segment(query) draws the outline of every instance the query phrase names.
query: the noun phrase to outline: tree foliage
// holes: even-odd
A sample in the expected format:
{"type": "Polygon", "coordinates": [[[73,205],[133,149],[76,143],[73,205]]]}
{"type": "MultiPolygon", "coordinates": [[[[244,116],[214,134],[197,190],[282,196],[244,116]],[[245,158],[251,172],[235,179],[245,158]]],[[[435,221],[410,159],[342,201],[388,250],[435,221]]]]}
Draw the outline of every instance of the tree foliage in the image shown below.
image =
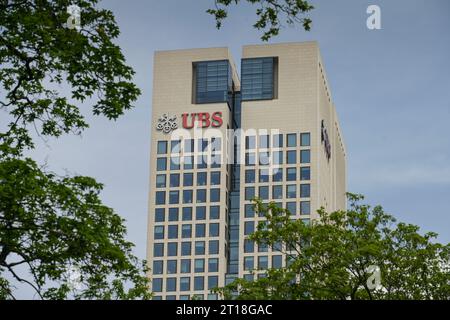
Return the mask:
{"type": "Polygon", "coordinates": [[[288,211],[278,207],[273,203],[266,205],[256,200],[256,211],[265,215],[266,219],[258,225],[258,230],[249,237],[258,244],[263,243],[280,249],[287,259],[287,264],[283,269],[267,269],[267,276],[252,282],[240,279],[217,291],[226,298],[243,299],[450,299],[450,244],[444,245],[435,242],[436,233],[420,234],[418,226],[402,223],[398,223],[379,206],[372,208],[361,203],[362,196],[349,194],[350,206],[349,210],[327,213],[322,209],[318,211],[320,218],[307,225],[300,220],[293,220],[288,211]],[[380,269],[381,283],[373,286],[374,266],[380,269]]]}
{"type": "Polygon", "coordinates": [[[79,176],[58,176],[24,155],[27,150],[34,148],[33,132],[40,136],[57,137],[68,133],[79,134],[89,126],[80,108],[81,104],[90,105],[94,115],[102,115],[113,121],[132,107],[140,92],[132,81],[134,71],[127,65],[120,49],[113,41],[120,33],[111,11],[97,7],[98,0],[0,0],[0,111],[2,123],[7,123],[6,130],[0,130],[0,299],[15,298],[13,280],[25,283],[32,287],[39,298],[91,298],[114,299],[149,298],[145,264],[132,255],[132,243],[125,240],[126,231],[123,219],[102,203],[99,197],[102,186],[92,178],[79,176]],[[79,29],[68,28],[68,5],[77,5],[81,11],[81,25],[79,29]],[[75,288],[68,283],[71,267],[79,271],[79,287],[75,288]],[[28,270],[29,274],[22,276],[16,268],[28,270]]]}
{"type": "MultiPolygon", "coordinates": [[[[293,25],[300,24],[306,31],[310,30],[312,22],[310,18],[306,16],[314,8],[307,0],[246,0],[247,3],[258,6],[256,10],[257,20],[253,27],[263,32],[261,38],[263,41],[267,41],[274,36],[278,35],[281,27],[286,23],[288,25],[293,25]]],[[[207,12],[215,17],[216,23],[216,27],[220,29],[224,21],[228,16],[228,8],[233,5],[238,5],[241,0],[215,0],[215,8],[206,10],[207,12]]]]}

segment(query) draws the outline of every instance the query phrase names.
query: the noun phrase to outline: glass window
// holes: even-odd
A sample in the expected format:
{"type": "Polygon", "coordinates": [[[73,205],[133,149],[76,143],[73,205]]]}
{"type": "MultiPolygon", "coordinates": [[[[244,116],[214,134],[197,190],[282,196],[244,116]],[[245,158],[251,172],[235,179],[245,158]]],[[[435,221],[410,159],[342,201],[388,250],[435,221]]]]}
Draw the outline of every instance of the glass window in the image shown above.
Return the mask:
{"type": "Polygon", "coordinates": [[[162,292],[162,278],[153,278],[152,281],[152,291],[155,292],[162,292]]]}
{"type": "Polygon", "coordinates": [[[158,188],[162,188],[166,187],[166,175],[164,174],[158,174],[156,177],[156,187],[158,188]]]}
{"type": "Polygon", "coordinates": [[[183,190],[183,202],[184,204],[188,204],[193,203],[193,191],[191,190],[183,190]]]}
{"type": "Polygon", "coordinates": [[[297,173],[296,175],[297,169],[294,167],[290,167],[292,168],[286,168],[286,177],[287,181],[296,181],[297,177],[297,173]]]}
{"type": "Polygon", "coordinates": [[[283,180],[283,169],[281,168],[277,168],[273,169],[272,181],[275,182],[282,182],[283,180]]]}
{"type": "Polygon", "coordinates": [[[286,161],[287,159],[286,163],[289,164],[296,164],[297,161],[296,156],[296,151],[294,150],[290,150],[292,151],[287,151],[286,154],[287,154],[286,161]]]}
{"type": "Polygon", "coordinates": [[[287,185],[286,188],[286,197],[289,198],[296,198],[296,185],[287,185]]]}
{"type": "Polygon", "coordinates": [[[297,147],[297,134],[293,133],[291,134],[287,134],[287,147],[297,147]]]}
{"type": "Polygon", "coordinates": [[[181,151],[181,141],[179,140],[172,140],[171,143],[171,153],[180,153],[181,151]]]}
{"type": "Polygon", "coordinates": [[[245,239],[244,242],[244,253],[253,253],[254,251],[254,241],[247,239],[245,239]]]}
{"type": "Polygon", "coordinates": [[[208,294],[207,300],[218,300],[218,298],[217,294],[208,294]]]}
{"type": "Polygon", "coordinates": [[[168,228],[168,238],[170,239],[174,239],[178,238],[178,225],[169,225],[168,228]]]}
{"type": "Polygon", "coordinates": [[[259,164],[263,166],[265,165],[269,165],[270,163],[270,156],[269,152],[259,152],[259,164]]]}
{"type": "Polygon", "coordinates": [[[260,186],[259,188],[259,192],[258,194],[259,198],[260,198],[264,200],[270,199],[269,198],[269,187],[267,186],[260,186]]]}
{"type": "Polygon", "coordinates": [[[310,167],[304,167],[300,168],[300,179],[303,180],[310,180],[310,167]]]}
{"type": "Polygon", "coordinates": [[[310,133],[301,133],[300,138],[301,136],[301,146],[310,146],[310,133]]]}
{"type": "Polygon", "coordinates": [[[178,221],[178,217],[179,217],[178,213],[179,209],[177,208],[170,208],[169,211],[169,221],[178,221]]]}
{"type": "Polygon", "coordinates": [[[170,170],[179,170],[180,168],[180,157],[176,156],[172,156],[170,159],[170,170]]]}
{"type": "Polygon", "coordinates": [[[193,64],[194,86],[195,95],[193,101],[198,104],[203,103],[225,102],[228,98],[228,92],[231,91],[232,81],[232,77],[231,68],[228,60],[222,60],[218,61],[208,61],[196,62],[193,64]]]}
{"type": "Polygon", "coordinates": [[[260,135],[259,138],[259,148],[269,148],[269,135],[260,135]]]}
{"type": "Polygon", "coordinates": [[[206,169],[208,165],[207,160],[207,155],[205,154],[206,155],[201,155],[197,157],[197,168],[200,169],[206,169]]]}
{"type": "Polygon", "coordinates": [[[258,259],[258,268],[261,269],[267,269],[268,267],[268,257],[266,256],[259,256],[258,259]]]}
{"type": "Polygon", "coordinates": [[[191,260],[189,259],[181,259],[180,264],[180,273],[190,273],[191,271],[191,260]]]}
{"type": "Polygon", "coordinates": [[[194,276],[194,289],[195,291],[204,290],[204,277],[200,276],[196,276],[195,278],[194,276]]]}
{"type": "Polygon", "coordinates": [[[296,202],[287,202],[286,204],[286,208],[290,213],[292,215],[296,215],[297,211],[296,202]]]}
{"type": "Polygon", "coordinates": [[[182,242],[181,245],[181,255],[183,256],[187,256],[191,255],[191,242],[182,242]]]}
{"type": "Polygon", "coordinates": [[[167,152],[167,141],[158,141],[157,146],[157,154],[166,154],[167,152]]]}
{"type": "Polygon", "coordinates": [[[208,261],[208,272],[218,272],[218,259],[216,258],[209,258],[208,261]]]}
{"type": "Polygon", "coordinates": [[[210,206],[210,214],[209,218],[213,220],[215,219],[219,219],[220,217],[220,207],[218,206],[210,206]]]}
{"type": "Polygon", "coordinates": [[[188,139],[184,140],[184,152],[187,153],[194,152],[194,139],[188,139]]]}
{"type": "Polygon", "coordinates": [[[176,280],[178,279],[174,278],[167,278],[166,281],[166,291],[171,292],[176,291],[176,280]]]}
{"type": "Polygon", "coordinates": [[[205,172],[198,172],[197,175],[197,186],[203,186],[207,184],[207,173],[205,172]]]}
{"type": "Polygon", "coordinates": [[[164,222],[165,220],[165,209],[163,208],[156,208],[155,211],[155,222],[164,222]]]}
{"type": "Polygon", "coordinates": [[[309,197],[310,197],[310,184],[301,184],[300,187],[300,197],[304,198],[309,197]]]}
{"type": "Polygon", "coordinates": [[[179,300],[190,300],[190,296],[188,295],[180,295],[179,298],[179,300]]]}
{"type": "Polygon", "coordinates": [[[166,192],[164,191],[157,191],[155,195],[155,203],[156,205],[160,205],[165,204],[165,198],[166,192]]]}
{"type": "Polygon", "coordinates": [[[206,233],[206,225],[204,224],[196,224],[196,237],[205,237],[206,233]]]}
{"type": "Polygon", "coordinates": [[[203,241],[196,241],[195,244],[195,255],[204,255],[205,253],[205,242],[203,241]]]}
{"type": "Polygon", "coordinates": [[[265,243],[260,243],[258,246],[258,252],[268,252],[268,245],[265,243]]]}
{"type": "Polygon", "coordinates": [[[309,215],[310,213],[310,201],[301,201],[300,204],[300,213],[303,215],[309,215]]]}
{"type": "Polygon", "coordinates": [[[303,163],[310,163],[310,150],[301,150],[300,153],[300,162],[303,163]]]}
{"type": "Polygon", "coordinates": [[[256,137],[254,136],[246,136],[246,148],[247,150],[251,149],[255,149],[256,147],[256,137]]]}
{"type": "Polygon", "coordinates": [[[219,224],[217,223],[210,223],[209,226],[209,236],[211,237],[215,237],[219,236],[219,224]]]}
{"type": "Polygon", "coordinates": [[[154,239],[164,239],[164,226],[155,226],[154,229],[154,239]]]}
{"type": "Polygon", "coordinates": [[[249,58],[241,60],[241,96],[243,101],[248,100],[252,100],[271,99],[275,98],[275,91],[274,84],[275,82],[276,58],[272,57],[265,57],[261,58],[249,58]]]}
{"type": "Polygon", "coordinates": [[[197,207],[196,208],[196,220],[205,220],[206,218],[206,207],[204,206],[199,206],[197,207]]]}
{"type": "Polygon", "coordinates": [[[211,255],[212,254],[219,254],[219,241],[217,240],[210,240],[209,243],[209,249],[208,253],[211,255]]]}
{"type": "Polygon", "coordinates": [[[199,203],[205,203],[206,201],[206,189],[198,189],[197,191],[197,195],[196,202],[199,203]]]}
{"type": "Polygon", "coordinates": [[[210,290],[214,288],[218,287],[218,276],[208,276],[208,290],[210,290]]]}
{"type": "Polygon", "coordinates": [[[247,256],[249,257],[244,257],[244,270],[250,270],[254,269],[254,257],[252,256],[247,256]]]}
{"type": "Polygon", "coordinates": [[[181,277],[180,280],[180,291],[189,291],[190,289],[190,277],[181,277]]]}
{"type": "Polygon", "coordinates": [[[203,152],[207,151],[209,143],[207,138],[203,139],[198,139],[198,150],[199,152],[203,152]]]}
{"type": "Polygon", "coordinates": [[[177,260],[167,260],[167,273],[169,274],[173,274],[177,273],[177,260]]]}
{"type": "Polygon", "coordinates": [[[260,169],[259,172],[259,182],[269,182],[269,177],[270,173],[269,169],[260,169]]]}
{"type": "Polygon", "coordinates": [[[210,189],[210,202],[219,202],[220,200],[220,189],[216,188],[212,188],[214,189],[210,189]]]}
{"type": "Polygon", "coordinates": [[[307,219],[301,219],[302,222],[306,225],[310,225],[311,222],[309,218],[305,218],[307,219]]]}
{"type": "Polygon", "coordinates": [[[283,147],[283,135],[281,134],[277,134],[273,135],[273,147],[275,148],[279,148],[283,147]]]}
{"type": "Polygon", "coordinates": [[[163,261],[159,260],[160,261],[153,261],[153,265],[152,272],[154,274],[163,274],[163,261]]]}
{"type": "Polygon", "coordinates": [[[183,186],[192,186],[193,184],[193,173],[184,173],[183,176],[183,186]]]}
{"type": "Polygon", "coordinates": [[[154,245],[154,251],[153,253],[154,257],[160,257],[164,256],[164,244],[162,243],[157,243],[155,244],[154,245]]]}
{"type": "Polygon", "coordinates": [[[184,221],[188,221],[192,220],[192,208],[190,207],[183,207],[182,212],[182,220],[184,221]]]}
{"type": "Polygon", "coordinates": [[[183,159],[183,167],[186,171],[187,170],[193,169],[194,163],[194,157],[192,156],[184,156],[183,159]]]}
{"type": "Polygon", "coordinates": [[[219,137],[213,137],[211,140],[211,151],[214,152],[220,152],[221,150],[221,138],[219,137]]]}
{"type": "Polygon", "coordinates": [[[167,255],[170,256],[177,256],[178,243],[176,242],[171,242],[167,244],[167,255]]]}
{"type": "Polygon", "coordinates": [[[167,170],[167,161],[165,157],[160,157],[162,158],[157,158],[157,171],[163,171],[167,170]]]}
{"type": "Polygon", "coordinates": [[[219,154],[211,154],[211,168],[220,168],[221,166],[222,160],[220,152],[219,154]]]}
{"type": "Polygon", "coordinates": [[[213,185],[220,185],[220,176],[221,172],[219,171],[215,171],[210,173],[210,184],[213,185]]]}
{"type": "Polygon", "coordinates": [[[191,238],[192,234],[192,225],[188,224],[183,224],[182,227],[182,233],[181,237],[184,238],[191,238]]]}
{"type": "Polygon", "coordinates": [[[283,151],[274,151],[273,154],[272,159],[273,157],[273,164],[276,165],[283,164],[283,151]]]}
{"type": "Polygon", "coordinates": [[[255,170],[245,170],[245,183],[255,183],[255,170]]]}
{"type": "Polygon", "coordinates": [[[179,191],[169,191],[169,204],[178,204],[179,202],[179,191]]]}
{"type": "Polygon", "coordinates": [[[254,208],[253,210],[253,205],[251,204],[245,204],[245,217],[247,218],[254,217],[255,215],[254,208]]]}
{"type": "Polygon", "coordinates": [[[282,199],[283,197],[283,189],[282,185],[274,185],[272,188],[272,198],[275,199],[282,199]]]}
{"type": "Polygon", "coordinates": [[[272,256],[272,268],[273,268],[277,269],[282,268],[282,256],[280,255],[276,255],[272,256]]]}
{"type": "Polygon", "coordinates": [[[205,260],[203,259],[195,259],[194,262],[194,272],[204,272],[205,266],[205,260]]]}
{"type": "Polygon", "coordinates": [[[255,231],[254,228],[255,230],[255,225],[254,221],[246,221],[244,224],[244,233],[245,235],[249,235],[255,231]]]}
{"type": "Polygon", "coordinates": [[[246,187],[245,190],[245,200],[252,200],[255,196],[255,188],[253,187],[246,187]]]}
{"type": "Polygon", "coordinates": [[[170,174],[170,187],[179,187],[180,181],[180,175],[178,174],[170,174]]]}
{"type": "Polygon", "coordinates": [[[255,153],[246,153],[246,166],[254,166],[256,164],[255,153]]]}
{"type": "Polygon", "coordinates": [[[244,274],[244,280],[248,281],[246,282],[250,282],[254,281],[254,275],[250,273],[251,274],[244,274]]]}

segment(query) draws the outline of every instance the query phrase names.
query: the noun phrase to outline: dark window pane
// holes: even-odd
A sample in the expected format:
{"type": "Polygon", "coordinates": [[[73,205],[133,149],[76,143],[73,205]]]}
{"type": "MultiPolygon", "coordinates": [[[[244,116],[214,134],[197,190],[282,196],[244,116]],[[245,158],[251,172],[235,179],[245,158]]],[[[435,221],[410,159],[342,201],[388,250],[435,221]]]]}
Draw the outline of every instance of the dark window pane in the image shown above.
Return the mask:
{"type": "Polygon", "coordinates": [[[158,141],[157,148],[157,154],[166,154],[167,152],[167,141],[158,141]]]}
{"type": "Polygon", "coordinates": [[[310,146],[310,133],[302,133],[301,136],[301,146],[310,146]]]}

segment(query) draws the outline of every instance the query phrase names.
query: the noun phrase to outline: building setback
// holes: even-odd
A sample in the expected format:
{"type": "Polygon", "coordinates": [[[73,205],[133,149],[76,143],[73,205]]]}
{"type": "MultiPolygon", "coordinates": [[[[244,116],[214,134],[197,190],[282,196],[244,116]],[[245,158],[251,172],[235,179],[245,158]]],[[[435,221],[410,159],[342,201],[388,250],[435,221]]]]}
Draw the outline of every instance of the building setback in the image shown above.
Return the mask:
{"type": "Polygon", "coordinates": [[[228,283],[237,277],[251,279],[264,276],[264,269],[283,267],[287,261],[276,248],[259,247],[246,239],[262,218],[253,212],[251,199],[258,196],[264,202],[273,201],[290,211],[293,218],[308,221],[317,218],[316,210],[323,206],[328,212],[346,208],[346,154],[342,135],[317,44],[316,42],[279,44],[244,46],[239,79],[237,69],[227,48],[193,49],[155,52],[154,59],[153,94],[152,106],[148,243],[147,254],[155,299],[189,299],[195,296],[201,299],[217,299],[210,289],[228,283]],[[243,142],[232,146],[234,141],[243,142]]]}

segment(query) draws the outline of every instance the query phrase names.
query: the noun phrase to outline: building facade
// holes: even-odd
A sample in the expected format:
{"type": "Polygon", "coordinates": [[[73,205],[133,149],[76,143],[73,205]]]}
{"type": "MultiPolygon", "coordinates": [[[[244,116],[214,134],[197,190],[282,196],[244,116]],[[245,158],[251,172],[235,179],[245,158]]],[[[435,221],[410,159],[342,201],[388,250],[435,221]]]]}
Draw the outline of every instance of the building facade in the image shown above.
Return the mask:
{"type": "Polygon", "coordinates": [[[317,218],[316,210],[323,206],[328,212],[346,208],[346,153],[337,115],[332,101],[317,42],[244,46],[239,77],[237,69],[227,48],[194,49],[156,52],[154,58],[148,235],[148,258],[153,291],[156,299],[217,299],[210,289],[228,283],[238,277],[250,280],[264,276],[264,269],[284,267],[286,260],[277,249],[259,246],[246,239],[263,218],[253,212],[252,199],[258,197],[264,202],[272,201],[289,210],[293,218],[308,222],[317,218]]]}

